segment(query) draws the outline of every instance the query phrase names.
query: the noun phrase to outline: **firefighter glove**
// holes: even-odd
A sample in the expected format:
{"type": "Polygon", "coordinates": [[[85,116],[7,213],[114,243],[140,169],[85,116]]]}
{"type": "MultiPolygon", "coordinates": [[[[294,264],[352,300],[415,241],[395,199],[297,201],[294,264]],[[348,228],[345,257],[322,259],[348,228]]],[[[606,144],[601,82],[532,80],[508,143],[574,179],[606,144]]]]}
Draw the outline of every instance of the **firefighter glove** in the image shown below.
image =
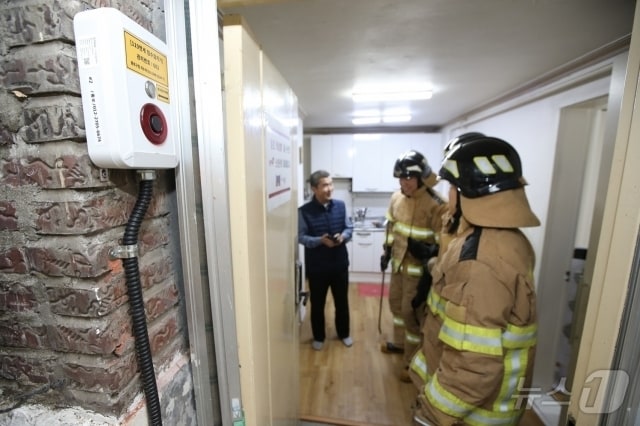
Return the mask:
{"type": "Polygon", "coordinates": [[[384,272],[387,268],[391,258],[391,246],[383,245],[384,253],[380,258],[380,264],[381,272],[384,272]]]}
{"type": "Polygon", "coordinates": [[[408,240],[408,250],[416,259],[420,260],[425,264],[430,259],[438,255],[439,246],[436,244],[431,244],[419,241],[409,237],[408,240]]]}

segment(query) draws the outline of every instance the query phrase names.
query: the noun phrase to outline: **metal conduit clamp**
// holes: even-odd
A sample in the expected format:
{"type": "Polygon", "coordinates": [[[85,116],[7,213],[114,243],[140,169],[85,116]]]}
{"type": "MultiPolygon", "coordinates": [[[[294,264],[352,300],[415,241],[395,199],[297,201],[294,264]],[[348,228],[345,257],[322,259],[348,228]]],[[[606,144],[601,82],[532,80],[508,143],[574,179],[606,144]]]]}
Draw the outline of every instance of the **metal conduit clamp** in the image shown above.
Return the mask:
{"type": "Polygon", "coordinates": [[[109,252],[111,259],[118,259],[133,258],[138,257],[138,243],[133,245],[122,245],[111,249],[109,252]]]}

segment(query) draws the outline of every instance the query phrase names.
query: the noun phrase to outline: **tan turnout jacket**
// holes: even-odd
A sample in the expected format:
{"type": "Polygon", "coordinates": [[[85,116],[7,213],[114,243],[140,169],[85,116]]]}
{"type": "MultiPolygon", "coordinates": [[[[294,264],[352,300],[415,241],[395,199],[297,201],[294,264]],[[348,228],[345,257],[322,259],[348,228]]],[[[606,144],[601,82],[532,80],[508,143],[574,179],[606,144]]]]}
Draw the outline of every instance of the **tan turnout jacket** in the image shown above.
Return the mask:
{"type": "Polygon", "coordinates": [[[411,377],[419,388],[419,407],[416,413],[431,425],[516,425],[526,405],[526,394],[531,382],[536,342],[536,299],[533,278],[534,252],[528,240],[519,229],[476,228],[462,219],[458,233],[433,268],[433,284],[428,299],[428,307],[423,329],[423,345],[411,362],[411,377]]]}

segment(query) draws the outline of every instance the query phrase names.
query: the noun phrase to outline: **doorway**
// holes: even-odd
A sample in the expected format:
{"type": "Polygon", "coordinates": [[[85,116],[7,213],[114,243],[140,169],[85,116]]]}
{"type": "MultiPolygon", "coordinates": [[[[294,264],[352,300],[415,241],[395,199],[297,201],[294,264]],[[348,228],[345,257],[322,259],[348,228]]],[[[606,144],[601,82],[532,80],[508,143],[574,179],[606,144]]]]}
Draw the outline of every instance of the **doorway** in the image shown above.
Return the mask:
{"type": "Polygon", "coordinates": [[[566,391],[573,366],[573,348],[579,342],[582,325],[581,313],[586,309],[589,279],[585,275],[586,260],[596,255],[591,232],[593,226],[598,184],[601,174],[607,115],[608,96],[604,96],[565,107],[560,112],[558,136],[548,214],[538,282],[538,310],[539,330],[545,330],[539,334],[534,376],[534,388],[542,393],[545,397],[535,399],[534,404],[539,415],[549,424],[558,424],[562,404],[568,404],[569,396],[566,391]]]}

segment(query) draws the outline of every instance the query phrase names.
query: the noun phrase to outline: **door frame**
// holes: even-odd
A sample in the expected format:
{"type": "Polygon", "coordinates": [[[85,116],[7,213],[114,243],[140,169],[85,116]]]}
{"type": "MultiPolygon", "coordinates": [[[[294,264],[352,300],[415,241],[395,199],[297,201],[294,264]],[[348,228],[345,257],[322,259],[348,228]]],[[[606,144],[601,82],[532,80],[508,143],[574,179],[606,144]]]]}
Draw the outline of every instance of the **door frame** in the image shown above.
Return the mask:
{"type": "Polygon", "coordinates": [[[627,302],[633,269],[636,240],[640,226],[640,188],[637,184],[640,179],[640,169],[637,165],[637,160],[640,156],[640,117],[637,112],[640,108],[640,90],[638,83],[640,72],[640,8],[636,8],[632,35],[622,92],[619,120],[617,124],[611,171],[606,193],[602,224],[598,241],[598,254],[595,263],[591,288],[573,381],[572,394],[567,412],[562,419],[562,425],[570,420],[575,424],[588,426],[599,424],[608,403],[607,396],[616,383],[609,381],[613,376],[601,377],[601,381],[594,386],[592,375],[597,372],[605,372],[615,367],[613,361],[620,339],[621,322],[627,302]]]}
{"type": "Polygon", "coordinates": [[[182,2],[165,2],[165,17],[169,52],[175,63],[174,80],[179,86],[176,92],[180,132],[180,163],[176,169],[176,189],[186,309],[192,372],[198,424],[208,424],[217,419],[219,409],[222,424],[229,425],[243,420],[238,351],[234,305],[233,277],[231,265],[231,247],[222,84],[221,45],[217,0],[190,0],[182,2]],[[191,60],[193,93],[190,89],[188,64],[191,60]],[[209,341],[207,327],[212,326],[213,342],[209,341]],[[217,380],[212,379],[215,368],[217,380]]]}

